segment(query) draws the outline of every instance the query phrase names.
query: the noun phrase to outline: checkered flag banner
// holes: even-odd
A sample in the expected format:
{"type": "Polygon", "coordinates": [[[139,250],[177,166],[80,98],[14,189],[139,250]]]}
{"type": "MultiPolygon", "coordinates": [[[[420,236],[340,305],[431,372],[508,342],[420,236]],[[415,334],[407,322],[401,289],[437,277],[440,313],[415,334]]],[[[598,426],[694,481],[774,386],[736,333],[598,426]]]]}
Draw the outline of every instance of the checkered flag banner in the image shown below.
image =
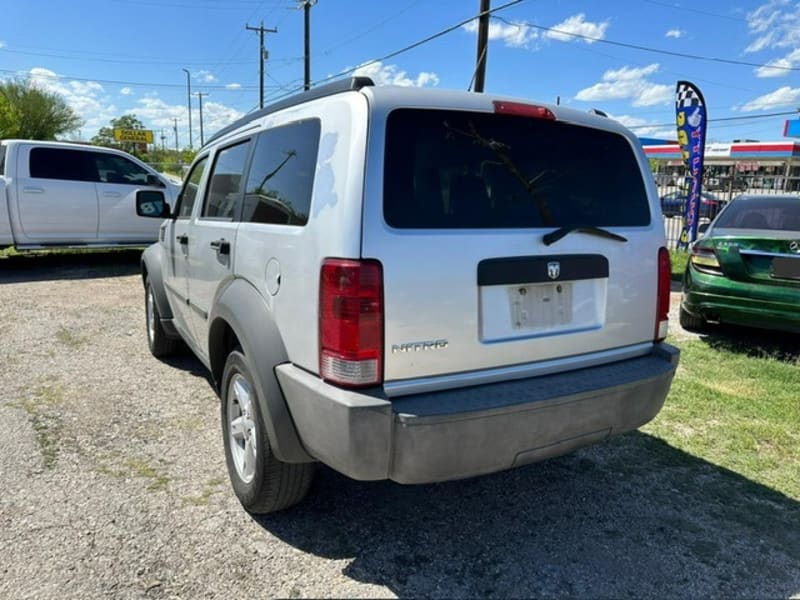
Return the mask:
{"type": "Polygon", "coordinates": [[[676,108],[681,108],[704,105],[702,94],[697,89],[694,85],[689,82],[683,81],[678,81],[676,89],[676,108]]]}

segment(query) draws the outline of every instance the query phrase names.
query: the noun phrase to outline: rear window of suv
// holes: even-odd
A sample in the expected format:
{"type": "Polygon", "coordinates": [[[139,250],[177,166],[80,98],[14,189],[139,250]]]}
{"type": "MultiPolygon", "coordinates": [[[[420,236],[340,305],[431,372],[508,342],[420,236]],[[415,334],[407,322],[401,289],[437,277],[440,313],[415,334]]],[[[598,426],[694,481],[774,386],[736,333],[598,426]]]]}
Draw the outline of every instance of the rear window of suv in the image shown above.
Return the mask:
{"type": "Polygon", "coordinates": [[[394,228],[553,228],[572,225],[607,227],[612,226],[642,226],[650,224],[650,210],[643,177],[628,139],[616,133],[544,119],[473,112],[420,109],[397,109],[390,114],[387,122],[384,179],[384,218],[394,228]]]}

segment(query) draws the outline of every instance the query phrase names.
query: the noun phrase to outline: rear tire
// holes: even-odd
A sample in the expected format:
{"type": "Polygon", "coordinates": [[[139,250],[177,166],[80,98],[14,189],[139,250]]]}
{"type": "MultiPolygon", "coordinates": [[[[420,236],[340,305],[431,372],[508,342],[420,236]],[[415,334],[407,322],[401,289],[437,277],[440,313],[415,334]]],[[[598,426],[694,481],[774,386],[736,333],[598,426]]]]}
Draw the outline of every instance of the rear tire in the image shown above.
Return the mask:
{"type": "Polygon", "coordinates": [[[176,353],[180,346],[181,341],[168,337],[161,323],[161,319],[150,282],[146,279],[145,284],[145,298],[147,338],[150,351],[155,357],[160,358],[168,356],[176,353]]]}
{"type": "Polygon", "coordinates": [[[694,316],[689,313],[681,306],[679,310],[679,320],[681,327],[689,331],[701,332],[706,328],[707,324],[704,318],[694,316]]]}
{"type": "Polygon", "coordinates": [[[245,509],[252,514],[264,514],[283,510],[299,502],[306,496],[313,477],[315,463],[288,463],[280,461],[272,451],[266,430],[253,377],[244,355],[237,349],[229,354],[224,368],[221,386],[221,418],[227,468],[234,492],[245,509]]]}

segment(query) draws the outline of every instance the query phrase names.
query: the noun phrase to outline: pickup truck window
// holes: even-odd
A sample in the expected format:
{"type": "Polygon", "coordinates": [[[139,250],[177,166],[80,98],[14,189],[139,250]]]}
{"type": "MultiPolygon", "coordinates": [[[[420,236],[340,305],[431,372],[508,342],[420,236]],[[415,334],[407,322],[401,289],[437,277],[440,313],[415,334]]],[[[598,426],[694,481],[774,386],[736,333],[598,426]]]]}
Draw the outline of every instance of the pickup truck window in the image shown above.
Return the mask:
{"type": "Polygon", "coordinates": [[[191,216],[196,199],[198,187],[204,172],[208,157],[206,156],[196,162],[192,168],[185,182],[177,201],[177,206],[176,213],[178,218],[188,218],[191,216]]]}
{"type": "Polygon", "coordinates": [[[6,147],[2,145],[0,145],[0,176],[4,175],[6,147]]]}
{"type": "Polygon", "coordinates": [[[202,217],[220,219],[233,220],[240,205],[242,177],[250,145],[249,140],[223,149],[218,153],[210,175],[202,217]]]}
{"type": "Polygon", "coordinates": [[[600,227],[649,225],[650,208],[642,174],[630,142],[621,134],[547,119],[449,110],[397,109],[389,115],[387,123],[384,180],[384,217],[389,225],[398,228],[486,229],[491,228],[557,228],[574,225],[600,227]]]}
{"type": "Polygon", "coordinates": [[[100,181],[105,183],[139,185],[146,185],[148,176],[152,174],[140,166],[124,157],[100,152],[93,152],[92,157],[96,163],[96,167],[100,181]]]}
{"type": "Polygon", "coordinates": [[[91,157],[91,152],[61,148],[43,148],[33,148],[30,153],[30,177],[37,178],[79,181],[99,181],[96,166],[91,157]]]}
{"type": "Polygon", "coordinates": [[[308,220],[318,153],[321,126],[318,118],[294,123],[259,134],[247,183],[242,221],[249,222],[297,225],[305,225],[308,220]]]}

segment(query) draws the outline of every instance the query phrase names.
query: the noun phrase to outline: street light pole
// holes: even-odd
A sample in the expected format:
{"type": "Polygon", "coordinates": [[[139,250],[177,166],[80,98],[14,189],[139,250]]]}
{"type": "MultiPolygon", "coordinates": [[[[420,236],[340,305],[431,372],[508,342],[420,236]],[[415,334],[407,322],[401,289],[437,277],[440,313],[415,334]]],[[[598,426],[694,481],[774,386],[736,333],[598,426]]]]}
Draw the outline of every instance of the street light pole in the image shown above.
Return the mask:
{"type": "Polygon", "coordinates": [[[192,107],[191,100],[192,92],[191,94],[190,74],[189,70],[185,68],[181,69],[186,73],[187,85],[188,114],[189,134],[189,147],[191,150],[193,146],[192,135],[192,107]]]}
{"type": "Polygon", "coordinates": [[[197,95],[199,99],[199,107],[200,129],[200,135],[201,149],[204,144],[203,116],[203,106],[202,102],[203,96],[207,96],[209,94],[202,92],[198,92],[194,95],[197,95]]]}

